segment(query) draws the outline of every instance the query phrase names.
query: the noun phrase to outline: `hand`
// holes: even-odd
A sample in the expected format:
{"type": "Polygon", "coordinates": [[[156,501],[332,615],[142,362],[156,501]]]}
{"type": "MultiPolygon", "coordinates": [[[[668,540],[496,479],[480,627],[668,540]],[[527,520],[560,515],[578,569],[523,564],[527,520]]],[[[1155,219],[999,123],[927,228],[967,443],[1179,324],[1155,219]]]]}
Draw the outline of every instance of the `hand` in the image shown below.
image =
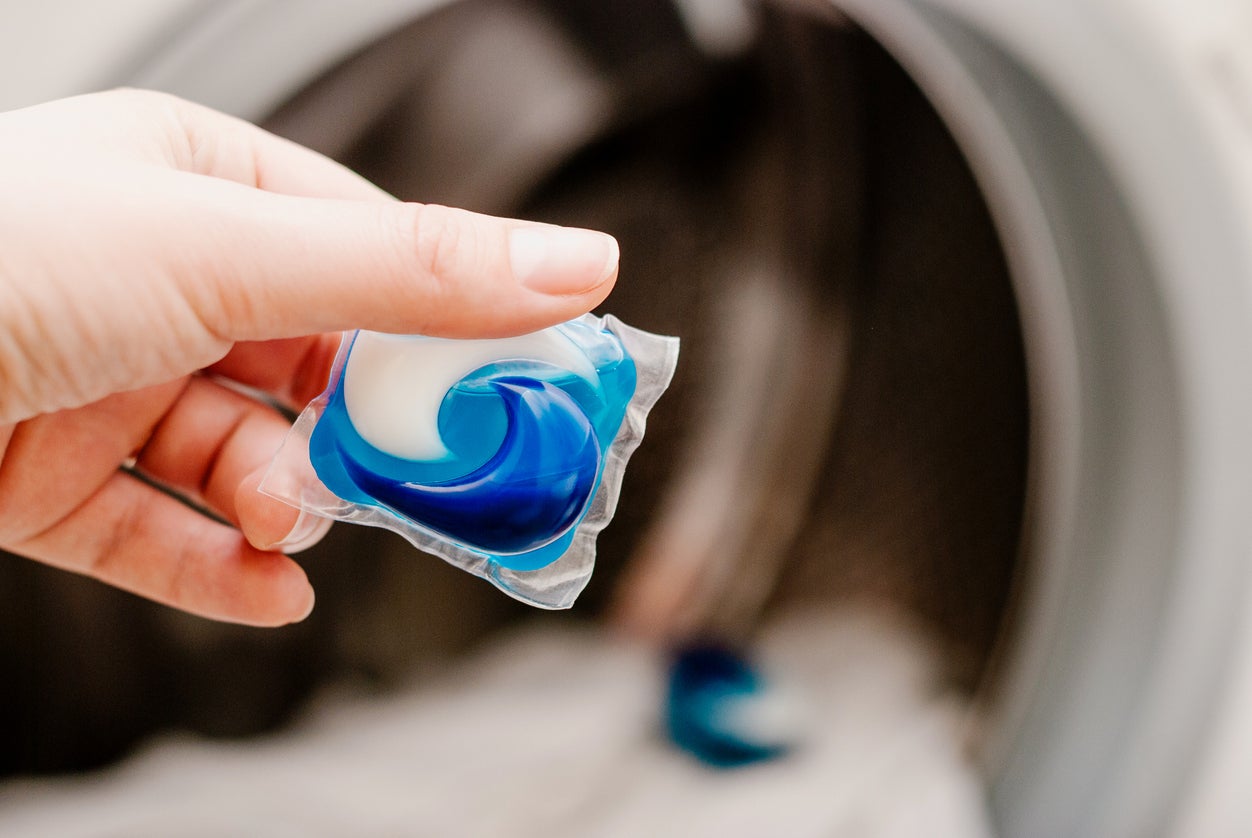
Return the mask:
{"type": "Polygon", "coordinates": [[[535,330],[577,316],[603,300],[617,274],[617,245],[605,234],[488,217],[443,207],[397,202],[338,164],[235,119],[162,94],[117,90],[0,115],[0,547],[201,615],[261,626],[301,620],[312,608],[313,592],[301,568],[282,553],[315,543],[330,525],[259,494],[255,487],[289,427],[279,413],[222,383],[229,378],[299,408],[323,389],[341,330],[356,328],[457,337],[495,337],[535,330]],[[235,526],[219,524],[118,467],[132,458],[143,475],[195,501],[235,526]]]}

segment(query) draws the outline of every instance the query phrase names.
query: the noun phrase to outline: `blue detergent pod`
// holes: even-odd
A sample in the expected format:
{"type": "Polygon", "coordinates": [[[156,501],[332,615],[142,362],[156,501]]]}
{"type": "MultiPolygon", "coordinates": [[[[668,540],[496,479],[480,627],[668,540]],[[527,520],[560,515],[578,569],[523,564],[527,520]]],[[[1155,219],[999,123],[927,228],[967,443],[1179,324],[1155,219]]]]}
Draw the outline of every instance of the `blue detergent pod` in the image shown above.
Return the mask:
{"type": "Polygon", "coordinates": [[[418,546],[483,576],[516,597],[546,607],[568,607],[589,578],[594,558],[594,535],[611,519],[626,459],[640,441],[647,412],[666,387],[676,364],[677,341],[634,330],[613,319],[587,316],[540,332],[499,340],[454,340],[359,331],[345,337],[327,389],[301,416],[262,484],[262,491],[320,515],[395,529],[418,546]]]}
{"type": "Polygon", "coordinates": [[[800,737],[801,715],[789,694],[772,685],[740,655],[718,645],[697,645],[680,650],[676,655],[669,670],[664,712],[666,733],[673,743],[705,764],[717,768],[734,768],[777,758],[792,749],[800,737]]]}

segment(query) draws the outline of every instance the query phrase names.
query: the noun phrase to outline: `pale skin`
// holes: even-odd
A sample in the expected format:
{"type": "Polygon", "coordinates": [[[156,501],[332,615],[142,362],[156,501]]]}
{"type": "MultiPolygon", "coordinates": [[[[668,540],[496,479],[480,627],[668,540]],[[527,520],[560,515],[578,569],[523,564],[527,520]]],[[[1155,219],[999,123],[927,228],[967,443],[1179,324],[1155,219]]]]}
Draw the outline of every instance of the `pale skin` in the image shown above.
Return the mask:
{"type": "Polygon", "coordinates": [[[301,567],[285,554],[314,544],[330,525],[258,493],[259,480],[289,427],[279,412],[228,385],[238,381],[298,409],[322,390],[341,331],[355,328],[456,337],[500,337],[539,329],[589,311],[609,293],[617,276],[618,246],[605,234],[478,215],[444,207],[399,202],[328,159],[222,114],[162,94],[117,90],[0,114],[0,547],[203,616],[253,625],[281,625],[303,619],[313,608],[314,594],[301,567]],[[131,460],[142,474],[206,507],[231,524],[217,522],[120,469],[131,460]]]}

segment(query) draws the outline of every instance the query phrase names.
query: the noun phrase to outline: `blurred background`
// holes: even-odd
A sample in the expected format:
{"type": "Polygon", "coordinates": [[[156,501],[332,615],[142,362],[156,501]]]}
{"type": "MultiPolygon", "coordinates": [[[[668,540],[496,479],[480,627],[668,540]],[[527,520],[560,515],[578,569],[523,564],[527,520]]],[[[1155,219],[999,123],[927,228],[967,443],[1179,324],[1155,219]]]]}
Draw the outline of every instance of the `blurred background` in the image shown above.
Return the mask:
{"type": "Polygon", "coordinates": [[[1240,783],[1252,766],[1252,442],[1252,11],[1243,0],[650,0],[613,4],[574,0],[231,0],[60,1],[5,11],[0,33],[0,109],[122,84],[166,90],[247,118],[344,162],[401,198],[608,230],[622,242],[621,280],[604,308],[638,327],[683,338],[680,368],[628,470],[617,517],[600,538],[596,576],[572,612],[540,615],[384,532],[340,525],[302,561],[319,595],[315,613],[301,625],[265,631],[207,623],[11,556],[0,559],[0,833],[62,835],[276,833],[338,835],[1246,835],[1252,810],[1240,783]],[[733,713],[701,701],[709,649],[752,675],[733,713]]]}

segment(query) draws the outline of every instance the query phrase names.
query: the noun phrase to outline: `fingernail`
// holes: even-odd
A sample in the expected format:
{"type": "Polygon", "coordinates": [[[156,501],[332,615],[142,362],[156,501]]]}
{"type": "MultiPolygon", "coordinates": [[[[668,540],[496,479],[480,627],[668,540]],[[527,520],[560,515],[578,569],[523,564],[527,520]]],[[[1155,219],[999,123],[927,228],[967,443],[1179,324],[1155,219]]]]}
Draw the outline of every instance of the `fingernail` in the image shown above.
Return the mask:
{"type": "Polygon", "coordinates": [[[300,552],[313,546],[323,538],[333,523],[331,519],[318,516],[303,509],[289,534],[274,544],[271,549],[279,550],[286,554],[292,554],[300,552]]]}
{"type": "Polygon", "coordinates": [[[512,269],[516,280],[532,290],[551,295],[577,295],[593,289],[608,280],[616,271],[619,254],[617,242],[612,236],[591,230],[544,225],[535,225],[514,228],[509,234],[509,251],[512,269]]]}

